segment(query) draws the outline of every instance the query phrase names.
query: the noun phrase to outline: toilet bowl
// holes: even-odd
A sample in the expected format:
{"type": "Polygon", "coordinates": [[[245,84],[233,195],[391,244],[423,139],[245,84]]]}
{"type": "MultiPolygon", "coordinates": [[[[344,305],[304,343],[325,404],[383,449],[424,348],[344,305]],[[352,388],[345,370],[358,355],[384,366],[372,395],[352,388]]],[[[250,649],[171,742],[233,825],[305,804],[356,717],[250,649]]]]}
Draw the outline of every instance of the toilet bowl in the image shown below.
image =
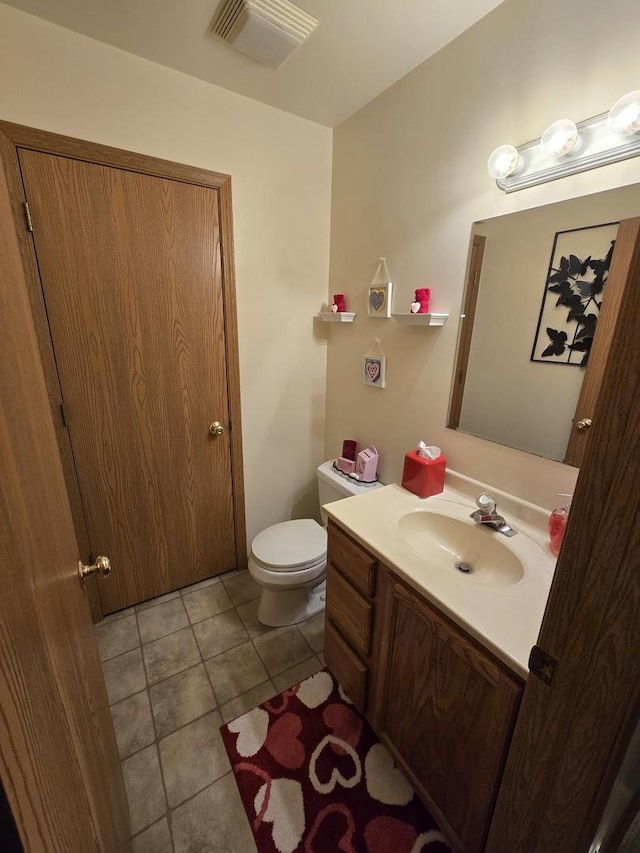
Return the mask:
{"type": "MultiPolygon", "coordinates": [[[[325,605],[325,584],[327,553],[327,534],[325,528],[313,519],[297,519],[276,524],[264,530],[253,539],[248,563],[249,573],[262,589],[256,617],[264,625],[275,627],[291,625],[304,620],[323,610],[325,605]]],[[[317,470],[319,496],[321,505],[378,487],[382,484],[361,484],[335,470],[332,460],[322,464],[317,470]]],[[[322,513],[323,523],[326,524],[326,515],[322,513]]]]}

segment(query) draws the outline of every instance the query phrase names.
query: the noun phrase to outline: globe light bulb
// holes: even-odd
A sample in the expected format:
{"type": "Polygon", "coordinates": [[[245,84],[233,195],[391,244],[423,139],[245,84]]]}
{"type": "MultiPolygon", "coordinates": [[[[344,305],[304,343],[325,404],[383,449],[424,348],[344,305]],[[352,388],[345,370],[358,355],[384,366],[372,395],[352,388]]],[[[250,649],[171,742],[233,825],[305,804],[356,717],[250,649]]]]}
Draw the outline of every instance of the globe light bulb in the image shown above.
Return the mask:
{"type": "Polygon", "coordinates": [[[613,106],[609,112],[607,122],[608,129],[614,136],[623,137],[640,132],[640,91],[633,91],[620,98],[613,106]]]}
{"type": "Polygon", "coordinates": [[[490,176],[496,180],[505,178],[513,174],[517,169],[520,163],[520,158],[517,149],[511,145],[502,145],[495,149],[488,158],[487,167],[490,176]]]}
{"type": "Polygon", "coordinates": [[[544,151],[548,156],[557,157],[563,157],[575,150],[577,150],[580,137],[575,123],[567,119],[562,119],[550,125],[545,131],[541,139],[541,145],[544,151]]]}

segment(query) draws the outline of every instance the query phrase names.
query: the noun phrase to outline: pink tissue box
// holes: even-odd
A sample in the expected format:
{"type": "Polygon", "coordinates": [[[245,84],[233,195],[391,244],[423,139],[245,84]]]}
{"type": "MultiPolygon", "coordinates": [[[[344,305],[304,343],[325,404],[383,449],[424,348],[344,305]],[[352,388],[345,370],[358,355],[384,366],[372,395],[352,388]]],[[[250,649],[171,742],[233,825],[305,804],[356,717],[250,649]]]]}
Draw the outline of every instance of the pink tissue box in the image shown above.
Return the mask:
{"type": "Polygon", "coordinates": [[[358,453],[356,464],[355,472],[359,479],[364,482],[372,482],[376,480],[376,475],[378,460],[378,452],[375,446],[371,445],[358,453]]]}

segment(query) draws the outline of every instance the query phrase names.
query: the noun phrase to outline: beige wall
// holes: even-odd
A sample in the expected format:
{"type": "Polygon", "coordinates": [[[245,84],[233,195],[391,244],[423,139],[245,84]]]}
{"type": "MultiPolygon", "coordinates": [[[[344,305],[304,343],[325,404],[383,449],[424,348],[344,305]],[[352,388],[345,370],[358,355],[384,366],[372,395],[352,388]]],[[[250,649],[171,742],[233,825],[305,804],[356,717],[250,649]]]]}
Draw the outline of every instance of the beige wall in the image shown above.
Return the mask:
{"type": "MultiPolygon", "coordinates": [[[[640,215],[640,185],[635,185],[493,218],[476,225],[475,232],[486,237],[460,427],[465,432],[557,460],[564,458],[584,373],[579,364],[570,366],[530,361],[553,244],[556,232],[587,228],[571,235],[572,250],[581,258],[588,256],[593,238],[589,227],[640,215]],[[584,241],[584,252],[579,251],[580,241],[584,241]]],[[[598,241],[602,251],[593,257],[604,257],[617,226],[610,226],[598,241]]],[[[542,349],[549,343],[542,323],[541,329],[542,349]]],[[[567,313],[559,310],[563,320],[567,313]]]]}
{"type": "Polygon", "coordinates": [[[445,428],[471,225],[473,221],[639,181],[640,158],[505,196],[486,175],[486,158],[502,142],[519,144],[540,136],[548,124],[563,116],[579,120],[604,111],[621,95],[638,87],[637,34],[640,29],[640,5],[634,0],[562,0],[508,0],[500,7],[335,130],[334,143],[330,292],[344,292],[358,315],[354,324],[331,327],[328,365],[326,455],[337,454],[344,436],[377,445],[381,453],[380,477],[388,483],[400,478],[404,453],[420,439],[441,445],[454,469],[550,508],[558,503],[557,492],[572,492],[576,470],[445,428]],[[400,327],[393,321],[366,318],[366,292],[380,255],[386,256],[394,283],[394,311],[407,311],[416,286],[432,288],[432,310],[452,315],[443,329],[400,327]],[[387,389],[379,391],[360,384],[360,358],[378,336],[387,357],[387,389]]]}
{"type": "Polygon", "coordinates": [[[266,106],[0,5],[0,118],[138,152],[227,173],[232,175],[248,534],[250,538],[267,524],[317,512],[315,468],[323,459],[324,436],[326,340],[313,334],[313,318],[327,294],[332,132],[326,128],[266,106]]]}

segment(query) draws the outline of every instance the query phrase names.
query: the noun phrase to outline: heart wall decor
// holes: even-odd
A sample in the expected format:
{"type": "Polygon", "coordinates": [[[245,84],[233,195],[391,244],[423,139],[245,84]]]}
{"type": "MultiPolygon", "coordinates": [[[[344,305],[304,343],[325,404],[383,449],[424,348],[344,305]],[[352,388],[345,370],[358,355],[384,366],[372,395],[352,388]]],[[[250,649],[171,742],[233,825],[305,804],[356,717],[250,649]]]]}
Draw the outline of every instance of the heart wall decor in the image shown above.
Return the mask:
{"type": "Polygon", "coordinates": [[[386,382],[386,356],[377,356],[367,355],[363,357],[363,381],[365,385],[377,388],[385,388],[386,382]]]}
{"type": "Polygon", "coordinates": [[[369,287],[368,294],[368,316],[378,318],[389,318],[391,315],[391,302],[392,282],[386,282],[384,283],[374,284],[369,287]]]}

